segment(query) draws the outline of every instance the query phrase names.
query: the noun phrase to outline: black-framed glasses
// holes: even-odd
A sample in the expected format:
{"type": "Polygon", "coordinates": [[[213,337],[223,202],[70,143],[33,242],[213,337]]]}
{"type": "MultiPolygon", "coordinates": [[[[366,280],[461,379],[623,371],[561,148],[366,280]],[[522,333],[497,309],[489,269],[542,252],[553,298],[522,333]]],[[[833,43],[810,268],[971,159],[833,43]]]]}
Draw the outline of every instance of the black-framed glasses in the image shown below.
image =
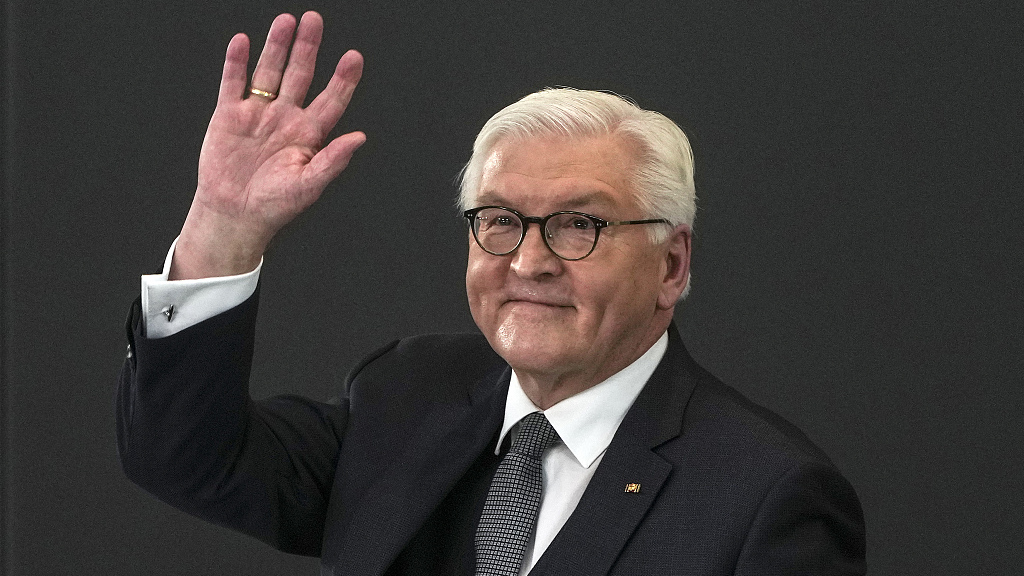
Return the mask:
{"type": "Polygon", "coordinates": [[[477,244],[486,252],[499,256],[511,253],[523,243],[529,223],[537,223],[542,233],[543,241],[552,252],[561,259],[573,261],[582,259],[592,253],[595,248],[602,229],[609,226],[664,223],[671,224],[667,219],[654,219],[623,221],[608,221],[586,213],[571,211],[556,212],[543,217],[526,216],[513,209],[500,206],[482,206],[465,211],[464,216],[468,221],[477,244]]]}

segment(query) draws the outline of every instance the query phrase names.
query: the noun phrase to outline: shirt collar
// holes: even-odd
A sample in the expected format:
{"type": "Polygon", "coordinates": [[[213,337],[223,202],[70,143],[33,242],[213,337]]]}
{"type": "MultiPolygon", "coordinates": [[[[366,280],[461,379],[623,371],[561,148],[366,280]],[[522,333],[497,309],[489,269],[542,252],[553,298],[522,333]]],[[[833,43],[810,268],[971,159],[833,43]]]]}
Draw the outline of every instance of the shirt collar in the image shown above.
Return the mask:
{"type": "MultiPolygon", "coordinates": [[[[649,350],[628,366],[600,383],[561,401],[543,412],[565,445],[584,468],[589,468],[607,448],[625,415],[663,357],[668,345],[667,331],[649,350]]],[[[496,456],[507,434],[526,415],[540,410],[527,396],[522,388],[517,375],[513,369],[506,401],[504,421],[495,451],[496,456]]]]}

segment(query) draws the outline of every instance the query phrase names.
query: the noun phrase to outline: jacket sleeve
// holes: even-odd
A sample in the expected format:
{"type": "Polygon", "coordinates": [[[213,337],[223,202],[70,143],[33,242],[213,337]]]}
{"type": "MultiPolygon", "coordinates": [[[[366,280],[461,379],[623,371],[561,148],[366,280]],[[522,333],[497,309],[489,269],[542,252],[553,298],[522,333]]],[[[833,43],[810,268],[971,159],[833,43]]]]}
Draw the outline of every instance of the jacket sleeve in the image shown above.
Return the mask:
{"type": "Polygon", "coordinates": [[[859,501],[852,487],[834,467],[821,463],[805,463],[795,465],[779,477],[760,505],[742,548],[735,572],[735,576],[865,575],[865,524],[859,501]]]}
{"type": "Polygon", "coordinates": [[[139,300],[133,304],[127,323],[129,350],[120,375],[116,401],[118,449],[124,471],[133,482],[173,506],[201,518],[249,534],[281,550],[296,554],[319,556],[327,505],[347,416],[347,399],[337,405],[319,403],[295,396],[282,396],[254,403],[247,390],[252,359],[258,291],[243,304],[171,336],[152,340],[142,337],[139,300]]]}

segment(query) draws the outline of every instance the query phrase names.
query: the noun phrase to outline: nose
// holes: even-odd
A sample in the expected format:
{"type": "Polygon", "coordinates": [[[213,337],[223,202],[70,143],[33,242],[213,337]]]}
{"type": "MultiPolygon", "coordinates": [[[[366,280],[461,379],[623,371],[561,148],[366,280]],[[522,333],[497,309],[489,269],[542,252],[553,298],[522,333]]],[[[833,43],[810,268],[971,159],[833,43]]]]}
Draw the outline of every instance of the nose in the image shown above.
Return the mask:
{"type": "Polygon", "coordinates": [[[521,278],[536,278],[545,274],[556,275],[562,271],[562,260],[553,253],[545,243],[542,237],[543,232],[539,225],[529,224],[522,242],[513,255],[511,266],[514,272],[521,278]]]}

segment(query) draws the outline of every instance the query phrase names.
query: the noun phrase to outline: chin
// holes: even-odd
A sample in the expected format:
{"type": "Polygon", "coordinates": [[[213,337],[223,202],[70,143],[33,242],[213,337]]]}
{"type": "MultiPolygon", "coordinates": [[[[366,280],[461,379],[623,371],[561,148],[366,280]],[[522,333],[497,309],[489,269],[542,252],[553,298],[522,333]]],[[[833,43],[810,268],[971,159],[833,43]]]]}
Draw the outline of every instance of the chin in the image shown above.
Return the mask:
{"type": "Polygon", "coordinates": [[[569,355],[566,345],[577,340],[576,336],[565,330],[543,325],[505,322],[498,327],[491,342],[493,349],[514,368],[521,371],[548,372],[566,365],[569,355]]]}

